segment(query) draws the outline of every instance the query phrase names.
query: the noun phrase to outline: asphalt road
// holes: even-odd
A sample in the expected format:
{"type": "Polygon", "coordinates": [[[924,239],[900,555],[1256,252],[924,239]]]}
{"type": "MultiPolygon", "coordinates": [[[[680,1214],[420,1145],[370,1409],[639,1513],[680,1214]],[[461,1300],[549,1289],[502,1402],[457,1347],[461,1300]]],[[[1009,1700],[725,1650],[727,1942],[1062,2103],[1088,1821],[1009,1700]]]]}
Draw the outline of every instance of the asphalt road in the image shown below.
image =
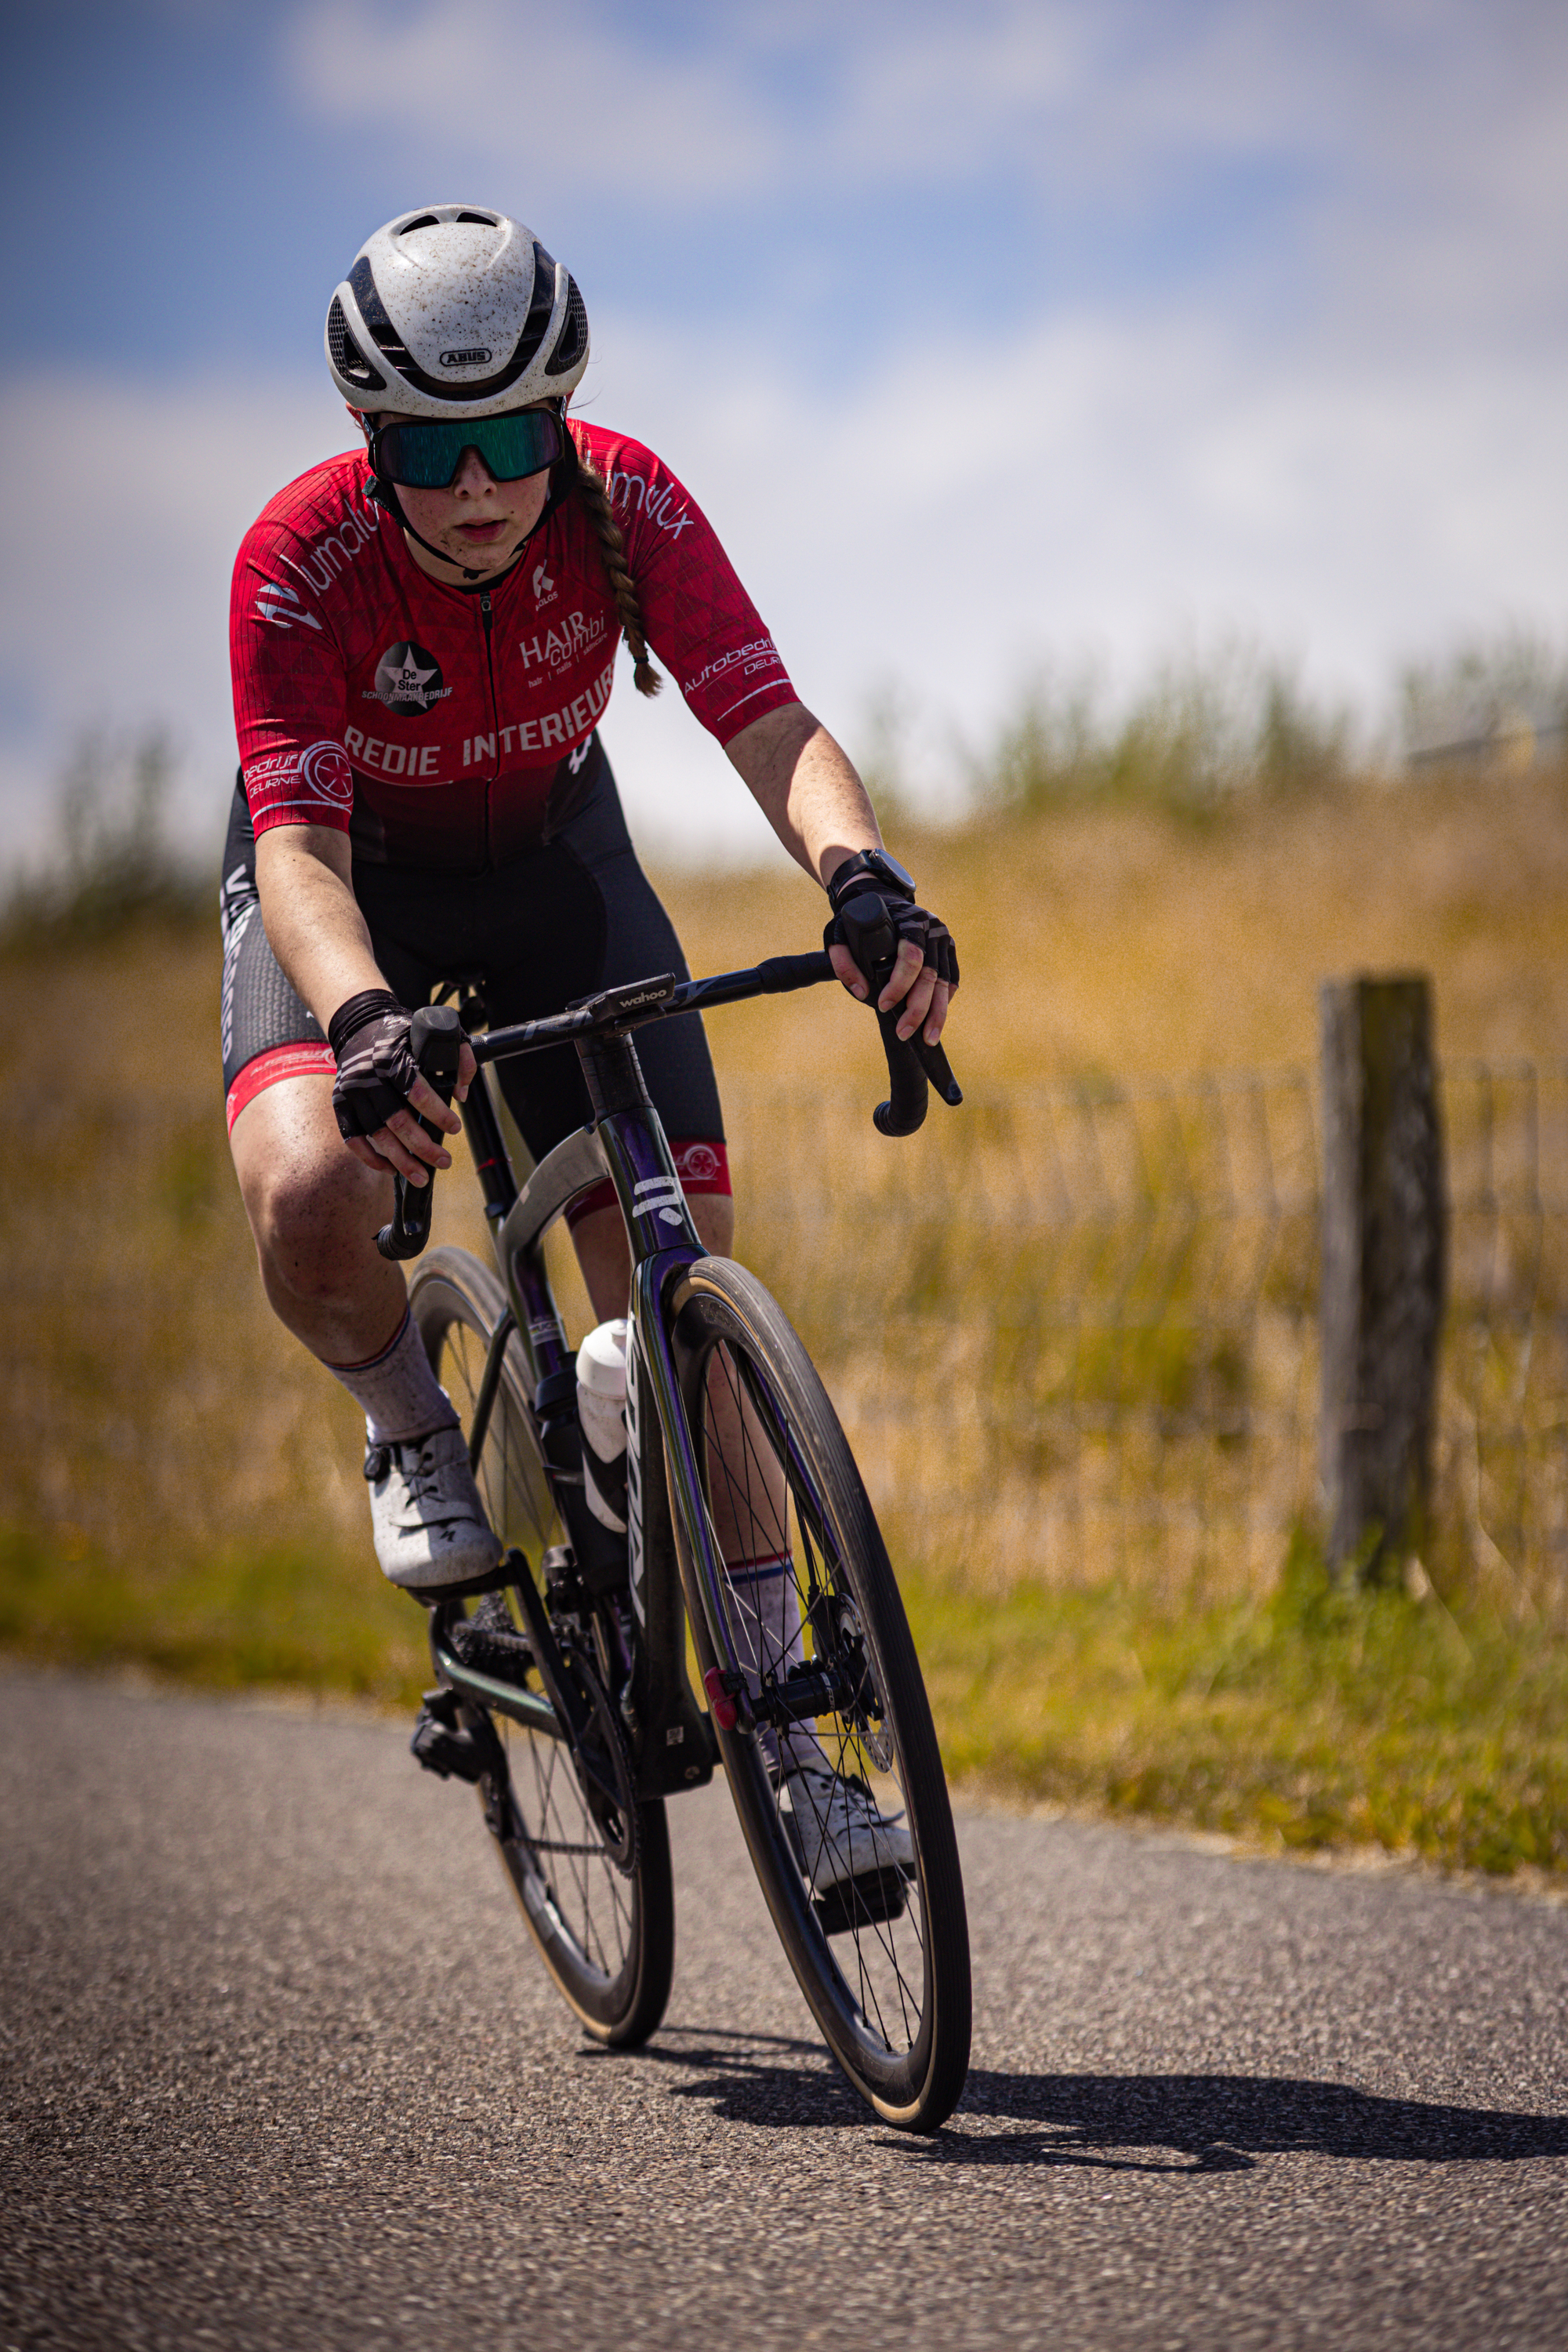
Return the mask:
{"type": "Polygon", "coordinates": [[[967,1811],[961,1823],[976,1960],[975,2071],[953,2125],[929,2143],[897,2136],[859,2108],[818,2048],[749,1877],[721,1787],[673,1807],[682,1937],[669,2024],[647,2053],[611,2057],[584,2044],[533,1958],[468,1793],[418,1773],[398,1725],[47,1677],[0,1677],[4,1845],[0,2346],[301,2347],[1549,2347],[1568,2345],[1568,1910],[1417,1874],[1308,1871],[1097,1826],[967,1811]]]}

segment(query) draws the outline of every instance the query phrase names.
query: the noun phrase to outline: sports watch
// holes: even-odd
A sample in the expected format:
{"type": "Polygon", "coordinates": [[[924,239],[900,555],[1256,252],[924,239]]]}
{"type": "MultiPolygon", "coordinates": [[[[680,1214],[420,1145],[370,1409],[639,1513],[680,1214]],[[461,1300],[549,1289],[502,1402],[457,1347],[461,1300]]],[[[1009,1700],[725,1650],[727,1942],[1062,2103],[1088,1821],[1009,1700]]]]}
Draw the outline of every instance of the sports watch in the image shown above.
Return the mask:
{"type": "Polygon", "coordinates": [[[883,849],[857,852],[838,866],[826,888],[835,913],[855,886],[868,884],[872,887],[882,887],[912,903],[916,896],[916,885],[908,871],[883,849]]]}

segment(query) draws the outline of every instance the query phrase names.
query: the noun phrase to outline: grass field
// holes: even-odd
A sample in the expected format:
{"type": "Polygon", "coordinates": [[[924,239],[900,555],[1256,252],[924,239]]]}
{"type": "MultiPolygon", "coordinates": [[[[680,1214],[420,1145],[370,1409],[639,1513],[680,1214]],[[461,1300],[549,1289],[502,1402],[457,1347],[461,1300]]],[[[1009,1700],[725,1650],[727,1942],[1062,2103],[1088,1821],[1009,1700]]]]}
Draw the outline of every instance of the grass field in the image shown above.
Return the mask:
{"type": "MultiPolygon", "coordinates": [[[[216,1060],[216,940],[156,921],[81,950],[45,940],[1,963],[0,1089],[23,1162],[0,1199],[5,1396],[0,1445],[0,1643],[35,1659],[136,1663],[214,1684],[288,1683],[405,1701],[422,1684],[419,1613],[382,1585],[370,1557],[353,1411],[266,1314],[224,1144],[216,1060]]],[[[1007,1794],[1139,1810],[1290,1843],[1367,1841],[1489,1867],[1568,1867],[1568,1649],[1549,1618],[1504,1605],[1496,1588],[1444,1580],[1442,1598],[1332,1596],[1314,1568],[1310,1529],[1272,1538],[1246,1591],[1173,1580],[1168,1560],[1121,1544],[1113,1566],[1068,1588],[984,1553],[923,1557],[919,1528],[899,1528],[900,1564],[951,1767],[1007,1794]]],[[[1561,1057],[1568,1033],[1568,792],[1558,775],[1348,784],[1200,820],[1131,805],[994,818],[897,844],[960,937],[966,975],[950,1039],[961,1077],[994,1085],[1312,1060],[1318,981],[1329,972],[1419,968],[1434,974],[1443,1054],[1561,1057]]],[[[826,990],[718,1013],[709,1026],[721,1076],[757,1087],[807,1073],[838,1105],[821,1139],[839,1202],[831,1244],[858,1263],[868,1247],[859,1193],[867,1156],[880,1064],[870,1023],[826,990]]],[[[695,969],[716,969],[816,942],[820,896],[784,866],[755,876],[668,877],[665,888],[695,969]]],[[[442,1187],[437,1232],[484,1247],[468,1181],[442,1187]]],[[[769,1175],[762,1133],[736,1146],[742,1255],[748,1192],[769,1175]]],[[[790,1265],[769,1269],[788,1297],[790,1265]]]]}

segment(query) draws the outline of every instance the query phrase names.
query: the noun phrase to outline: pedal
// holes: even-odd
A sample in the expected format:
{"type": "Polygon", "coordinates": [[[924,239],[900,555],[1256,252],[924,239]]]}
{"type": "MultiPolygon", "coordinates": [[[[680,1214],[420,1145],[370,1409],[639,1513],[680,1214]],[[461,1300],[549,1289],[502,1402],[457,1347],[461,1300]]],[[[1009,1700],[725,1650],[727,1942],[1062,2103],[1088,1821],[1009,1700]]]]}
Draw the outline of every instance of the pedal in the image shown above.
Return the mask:
{"type": "Polygon", "coordinates": [[[484,1732],[477,1734],[461,1724],[458,1694],[447,1687],[425,1694],[410,1745],[411,1751],[421,1767],[445,1780],[455,1777],[472,1785],[479,1781],[500,1761],[499,1746],[487,1722],[484,1732]]]}
{"type": "Polygon", "coordinates": [[[832,1937],[850,1930],[895,1920],[903,1915],[907,1901],[907,1881],[901,1870],[895,1866],[845,1880],[813,1899],[815,1912],[825,1935],[832,1937]]]}

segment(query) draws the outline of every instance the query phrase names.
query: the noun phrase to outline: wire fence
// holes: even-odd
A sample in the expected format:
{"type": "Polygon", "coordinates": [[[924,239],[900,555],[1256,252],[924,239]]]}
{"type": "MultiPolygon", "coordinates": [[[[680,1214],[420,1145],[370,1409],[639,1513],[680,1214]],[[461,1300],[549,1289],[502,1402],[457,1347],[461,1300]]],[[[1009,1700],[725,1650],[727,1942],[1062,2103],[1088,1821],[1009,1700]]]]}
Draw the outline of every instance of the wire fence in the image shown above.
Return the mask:
{"type": "MultiPolygon", "coordinates": [[[[743,1211],[741,1252],[786,1300],[834,1393],[895,1548],[971,1584],[1090,1583],[1126,1574],[1179,1591],[1264,1590],[1276,1577],[1291,1528],[1316,1515],[1320,1163],[1316,1076],[1303,1068],[1193,1079],[974,1088],[958,1115],[934,1110],[919,1138],[893,1146],[870,1130],[864,1104],[821,1087],[731,1081],[725,1096],[743,1211]]],[[[1452,1063],[1442,1073],[1451,1244],[1430,1572],[1495,1584],[1513,1605],[1558,1615],[1568,1603],[1568,1065],[1452,1063]]]]}

